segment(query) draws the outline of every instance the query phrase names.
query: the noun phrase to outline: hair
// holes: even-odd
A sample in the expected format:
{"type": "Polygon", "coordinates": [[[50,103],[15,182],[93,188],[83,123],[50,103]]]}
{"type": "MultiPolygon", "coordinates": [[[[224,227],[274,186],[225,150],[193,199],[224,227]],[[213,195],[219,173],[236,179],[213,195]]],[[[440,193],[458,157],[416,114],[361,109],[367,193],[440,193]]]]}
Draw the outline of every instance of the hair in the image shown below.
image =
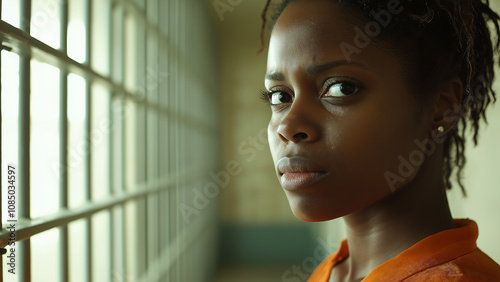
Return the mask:
{"type": "MultiPolygon", "coordinates": [[[[453,109],[458,124],[450,130],[444,143],[444,182],[447,189],[452,187],[450,180],[452,174],[456,169],[456,179],[465,197],[466,192],[462,182],[462,171],[466,162],[465,152],[466,130],[470,124],[475,146],[478,142],[478,135],[481,118],[487,123],[485,112],[489,104],[496,101],[496,94],[492,87],[494,76],[495,55],[500,47],[500,16],[489,7],[489,0],[421,0],[399,0],[403,9],[401,13],[392,15],[390,23],[382,29],[376,40],[384,44],[401,58],[411,76],[410,83],[424,102],[438,88],[440,84],[456,76],[460,78],[464,87],[461,105],[453,109]],[[496,35],[496,42],[493,43],[487,22],[492,21],[496,35]]],[[[387,7],[389,0],[328,0],[363,14],[366,20],[376,20],[375,16],[387,7]]],[[[268,15],[272,0],[268,0],[262,13],[261,52],[264,47],[264,35],[269,22],[268,15]]],[[[272,29],[278,18],[288,5],[296,0],[281,0],[270,19],[272,29]]]]}

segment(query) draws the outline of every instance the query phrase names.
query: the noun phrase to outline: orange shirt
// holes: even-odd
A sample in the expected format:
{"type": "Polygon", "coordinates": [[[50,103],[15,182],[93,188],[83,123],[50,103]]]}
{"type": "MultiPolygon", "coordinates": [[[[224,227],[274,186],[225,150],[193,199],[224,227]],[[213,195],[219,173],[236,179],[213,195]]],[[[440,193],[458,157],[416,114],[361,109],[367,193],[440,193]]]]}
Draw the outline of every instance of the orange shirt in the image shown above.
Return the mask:
{"type": "MultiPolygon", "coordinates": [[[[458,228],[443,231],[425,238],[394,258],[376,267],[362,282],[381,281],[496,281],[500,281],[500,266],[477,247],[476,242],[478,235],[478,227],[474,221],[465,219],[454,220],[458,228]]],[[[326,258],[313,272],[308,282],[327,282],[333,267],[349,255],[347,240],[344,240],[337,251],[326,258]]]]}

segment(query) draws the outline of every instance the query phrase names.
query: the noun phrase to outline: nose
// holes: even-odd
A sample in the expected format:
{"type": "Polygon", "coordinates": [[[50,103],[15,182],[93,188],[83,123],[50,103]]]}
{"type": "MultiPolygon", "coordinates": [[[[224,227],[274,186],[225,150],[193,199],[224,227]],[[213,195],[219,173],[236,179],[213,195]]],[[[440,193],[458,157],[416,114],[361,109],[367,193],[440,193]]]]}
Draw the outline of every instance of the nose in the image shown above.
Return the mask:
{"type": "Polygon", "coordinates": [[[320,134],[319,128],[318,124],[314,122],[313,115],[314,110],[310,106],[308,109],[307,105],[301,106],[294,104],[290,110],[284,118],[278,125],[277,132],[281,140],[287,143],[290,142],[294,143],[309,142],[314,142],[319,138],[320,134]]]}

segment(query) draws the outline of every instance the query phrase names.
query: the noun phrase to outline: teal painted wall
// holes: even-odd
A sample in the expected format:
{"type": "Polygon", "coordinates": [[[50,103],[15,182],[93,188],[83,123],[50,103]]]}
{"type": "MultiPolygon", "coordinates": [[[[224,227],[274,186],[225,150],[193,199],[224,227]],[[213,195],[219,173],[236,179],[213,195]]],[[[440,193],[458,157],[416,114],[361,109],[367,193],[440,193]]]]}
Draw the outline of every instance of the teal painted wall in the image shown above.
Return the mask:
{"type": "Polygon", "coordinates": [[[226,224],[221,226],[220,233],[219,248],[220,262],[225,265],[242,265],[265,266],[288,266],[294,264],[299,264],[306,258],[311,256],[318,244],[311,229],[306,225],[275,226],[271,225],[230,225],[226,224]]]}

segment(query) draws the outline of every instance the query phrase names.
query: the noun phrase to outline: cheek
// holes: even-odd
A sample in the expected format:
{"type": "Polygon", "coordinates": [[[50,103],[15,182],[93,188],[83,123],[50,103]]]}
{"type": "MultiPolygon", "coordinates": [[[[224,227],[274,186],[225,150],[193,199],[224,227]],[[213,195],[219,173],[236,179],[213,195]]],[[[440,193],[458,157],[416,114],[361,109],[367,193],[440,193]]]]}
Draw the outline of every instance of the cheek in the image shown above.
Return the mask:
{"type": "Polygon", "coordinates": [[[277,155],[279,146],[279,137],[276,132],[277,132],[277,127],[276,123],[271,120],[268,125],[267,132],[268,140],[269,148],[270,146],[271,155],[275,164],[279,160],[276,160],[277,155]]]}
{"type": "MultiPolygon", "coordinates": [[[[415,141],[422,134],[419,126],[415,127],[415,118],[414,111],[407,107],[402,107],[400,102],[398,108],[392,107],[388,104],[371,104],[369,108],[361,107],[349,113],[349,117],[331,124],[327,131],[328,148],[332,149],[331,158],[339,160],[332,163],[333,171],[337,171],[342,179],[350,179],[352,185],[368,193],[384,193],[391,191],[391,187],[387,181],[386,176],[387,172],[397,171],[400,164],[401,156],[406,156],[416,149],[415,141]]],[[[415,173],[406,176],[404,184],[410,182],[415,173]]],[[[413,172],[417,173],[415,168],[413,172]]]]}

